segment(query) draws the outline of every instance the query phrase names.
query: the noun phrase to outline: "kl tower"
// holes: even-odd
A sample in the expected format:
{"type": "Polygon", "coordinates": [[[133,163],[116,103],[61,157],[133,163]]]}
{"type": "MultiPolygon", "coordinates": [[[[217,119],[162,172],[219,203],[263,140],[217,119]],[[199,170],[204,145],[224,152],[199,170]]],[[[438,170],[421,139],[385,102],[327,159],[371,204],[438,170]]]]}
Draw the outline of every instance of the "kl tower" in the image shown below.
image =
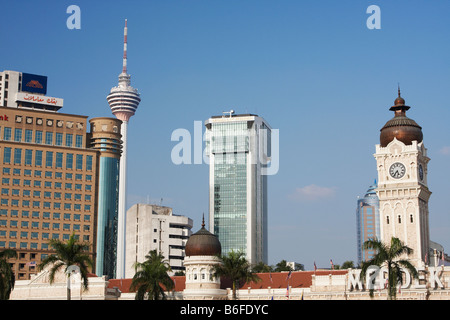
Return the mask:
{"type": "Polygon", "coordinates": [[[126,202],[126,181],[127,159],[127,132],[128,122],[131,116],[133,116],[141,100],[137,89],[131,87],[130,80],[131,76],[127,73],[127,20],[125,20],[124,35],[123,67],[122,72],[118,77],[119,81],[118,86],[112,88],[110,94],[106,97],[112,112],[116,118],[122,121],[121,132],[123,143],[122,153],[120,161],[119,178],[118,218],[117,253],[117,261],[116,278],[124,278],[125,274],[124,265],[125,267],[125,224],[126,202]]]}

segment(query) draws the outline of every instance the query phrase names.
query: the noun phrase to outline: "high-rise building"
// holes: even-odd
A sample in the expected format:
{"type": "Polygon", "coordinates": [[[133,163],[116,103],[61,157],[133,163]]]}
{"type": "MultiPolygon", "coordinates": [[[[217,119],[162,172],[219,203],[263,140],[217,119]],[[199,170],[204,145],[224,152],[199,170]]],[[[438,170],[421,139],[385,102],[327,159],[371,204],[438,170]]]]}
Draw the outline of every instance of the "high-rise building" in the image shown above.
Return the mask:
{"type": "Polygon", "coordinates": [[[264,172],[270,156],[271,128],[263,118],[252,114],[234,115],[232,110],[229,115],[213,116],[205,122],[206,129],[206,153],[209,157],[210,166],[209,181],[209,218],[210,230],[217,236],[222,246],[222,253],[226,254],[232,250],[245,252],[248,261],[253,264],[260,262],[267,263],[268,259],[267,243],[268,239],[267,228],[268,215],[267,198],[267,176],[264,172]]]}
{"type": "Polygon", "coordinates": [[[357,257],[359,265],[362,261],[366,261],[372,258],[375,252],[363,249],[364,242],[370,239],[380,239],[380,231],[379,208],[379,200],[375,190],[377,186],[376,180],[375,183],[370,186],[363,198],[357,200],[356,220],[357,222],[357,257]]]}
{"type": "Polygon", "coordinates": [[[127,211],[126,230],[126,247],[125,272],[126,278],[132,278],[135,273],[134,264],[137,262],[145,262],[145,257],[151,250],[155,250],[166,258],[173,272],[184,271],[183,261],[185,254],[185,246],[192,232],[193,220],[184,216],[173,214],[172,208],[168,207],[146,204],[135,204],[127,211]]]}
{"type": "MultiPolygon", "coordinates": [[[[93,259],[100,248],[97,242],[97,211],[103,200],[97,197],[104,186],[98,177],[103,168],[101,160],[105,152],[91,147],[91,134],[86,131],[87,123],[87,116],[67,114],[57,112],[63,105],[63,99],[46,96],[47,77],[28,74],[15,71],[3,71],[0,75],[1,88],[0,111],[0,161],[1,165],[0,220],[0,250],[7,248],[16,249],[19,258],[12,262],[16,279],[29,279],[30,275],[37,272],[36,265],[53,251],[49,244],[50,239],[68,240],[72,233],[81,240],[91,243],[90,253],[93,259]]],[[[112,119],[117,122],[117,130],[120,130],[120,120],[112,119]]],[[[120,134],[116,138],[120,146],[120,134]]]]}
{"type": "Polygon", "coordinates": [[[121,151],[120,129],[121,121],[117,119],[109,118],[95,118],[90,120],[91,128],[91,148],[99,151],[98,189],[97,230],[96,273],[98,276],[107,275],[111,278],[115,278],[116,270],[117,253],[118,203],[119,170],[121,151]]]}
{"type": "Polygon", "coordinates": [[[378,186],[376,190],[379,199],[380,211],[380,237],[382,241],[390,245],[392,236],[398,238],[414,251],[408,258],[416,267],[422,267],[426,257],[430,252],[429,214],[428,203],[431,193],[428,188],[427,183],[428,164],[429,160],[423,140],[423,134],[420,126],[413,120],[406,116],[406,111],[411,108],[405,105],[405,101],[400,95],[399,88],[398,96],[390,110],[394,112],[394,117],[386,123],[380,131],[380,144],[376,144],[376,152],[374,156],[377,162],[378,176],[378,186]]]}
{"type": "Polygon", "coordinates": [[[134,115],[141,100],[137,89],[131,87],[130,82],[131,77],[127,72],[127,20],[125,20],[124,37],[123,67],[122,72],[119,76],[119,81],[118,86],[112,88],[107,98],[109,104],[112,112],[116,117],[122,121],[121,132],[123,144],[119,172],[119,194],[118,203],[119,207],[118,216],[118,229],[117,252],[117,271],[116,278],[123,278],[125,275],[124,269],[125,253],[125,240],[126,188],[127,152],[127,140],[128,120],[134,115]]]}

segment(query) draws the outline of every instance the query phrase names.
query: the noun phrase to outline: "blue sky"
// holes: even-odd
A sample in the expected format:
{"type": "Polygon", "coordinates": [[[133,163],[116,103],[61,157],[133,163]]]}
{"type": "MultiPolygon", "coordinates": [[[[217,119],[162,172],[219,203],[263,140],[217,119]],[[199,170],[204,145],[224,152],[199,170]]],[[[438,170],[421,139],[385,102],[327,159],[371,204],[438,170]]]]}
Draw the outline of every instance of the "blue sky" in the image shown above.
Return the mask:
{"type": "Polygon", "coordinates": [[[356,259],[356,201],[376,179],[375,146],[379,141],[379,129],[393,116],[389,109],[397,96],[397,82],[401,85],[402,95],[411,107],[407,115],[422,125],[425,145],[429,153],[430,223],[431,239],[450,249],[450,210],[446,201],[450,192],[449,90],[450,84],[449,1],[318,1],[258,0],[198,1],[21,1],[3,0],[0,15],[0,70],[14,70],[48,76],[48,95],[64,98],[64,113],[83,114],[90,117],[111,116],[106,97],[121,71],[124,20],[128,18],[128,68],[133,86],[140,90],[142,101],[135,116],[130,121],[128,133],[128,207],[138,202],[152,202],[174,207],[175,213],[192,217],[195,231],[200,227],[202,214],[208,212],[208,166],[204,164],[175,166],[171,160],[171,150],[177,143],[170,140],[173,130],[184,128],[193,133],[194,121],[202,121],[231,109],[239,113],[255,113],[266,119],[280,134],[280,171],[269,179],[269,264],[275,264],[282,259],[302,263],[310,270],[315,260],[318,267],[329,267],[330,258],[336,264],[356,259]],[[366,8],[377,4],[381,10],[381,30],[371,30],[366,27],[366,8]],[[81,8],[81,30],[68,30],[66,8],[73,3],[81,8]]]}

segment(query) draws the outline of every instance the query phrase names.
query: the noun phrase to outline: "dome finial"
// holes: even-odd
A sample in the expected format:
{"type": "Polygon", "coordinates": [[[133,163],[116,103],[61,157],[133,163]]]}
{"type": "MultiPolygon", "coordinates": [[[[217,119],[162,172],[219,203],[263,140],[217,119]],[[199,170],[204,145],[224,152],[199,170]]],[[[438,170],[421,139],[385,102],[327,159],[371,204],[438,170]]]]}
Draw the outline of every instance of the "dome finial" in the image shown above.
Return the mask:
{"type": "Polygon", "coordinates": [[[204,214],[203,212],[202,224],[202,228],[206,227],[205,226],[204,214]]]}
{"type": "Polygon", "coordinates": [[[401,97],[400,88],[399,82],[398,84],[398,97],[401,97]]]}

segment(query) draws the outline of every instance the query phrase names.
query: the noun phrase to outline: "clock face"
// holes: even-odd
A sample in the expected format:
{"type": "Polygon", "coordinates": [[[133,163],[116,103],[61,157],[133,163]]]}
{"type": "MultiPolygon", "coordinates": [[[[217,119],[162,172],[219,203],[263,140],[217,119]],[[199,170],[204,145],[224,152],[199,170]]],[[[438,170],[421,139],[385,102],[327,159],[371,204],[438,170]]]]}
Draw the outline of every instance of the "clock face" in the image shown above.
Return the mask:
{"type": "Polygon", "coordinates": [[[421,164],[419,164],[419,176],[420,180],[423,180],[423,168],[421,164]]]}
{"type": "Polygon", "coordinates": [[[401,163],[399,162],[395,162],[397,163],[392,164],[389,170],[390,175],[394,178],[397,179],[399,179],[403,177],[406,171],[406,170],[405,166],[401,163]]]}

